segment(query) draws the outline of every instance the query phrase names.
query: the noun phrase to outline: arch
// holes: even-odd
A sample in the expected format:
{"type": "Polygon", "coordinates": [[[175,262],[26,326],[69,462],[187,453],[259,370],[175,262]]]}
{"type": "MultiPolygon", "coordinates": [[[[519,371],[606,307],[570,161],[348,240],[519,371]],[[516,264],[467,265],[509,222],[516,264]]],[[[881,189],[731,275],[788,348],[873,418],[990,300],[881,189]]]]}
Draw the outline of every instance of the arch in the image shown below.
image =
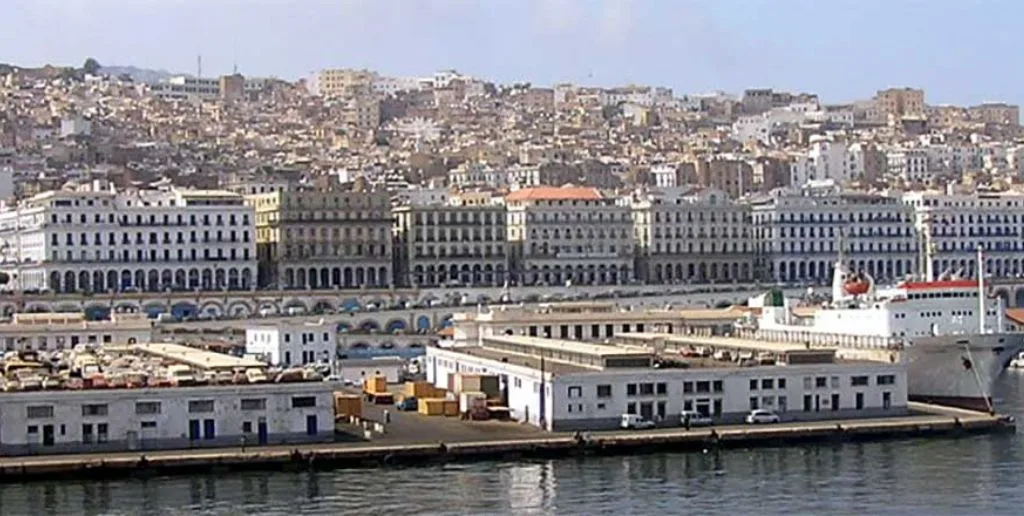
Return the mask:
{"type": "Polygon", "coordinates": [[[17,310],[17,306],[10,304],[4,304],[0,309],[0,313],[4,317],[11,317],[17,310]]]}
{"type": "Polygon", "coordinates": [[[160,290],[160,274],[158,270],[153,269],[148,271],[147,277],[146,290],[153,292],[160,290]]]}
{"type": "Polygon", "coordinates": [[[287,268],[284,272],[284,287],[287,288],[296,287],[295,280],[295,273],[291,268],[287,268]]]}
{"type": "Polygon", "coordinates": [[[92,275],[92,279],[90,287],[92,292],[103,292],[106,290],[104,284],[105,275],[104,275],[103,271],[93,271],[92,275]]]}
{"type": "Polygon", "coordinates": [[[91,276],[89,272],[85,271],[80,271],[78,275],[78,286],[81,291],[86,292],[91,292],[91,276]]]}
{"type": "Polygon", "coordinates": [[[213,300],[208,300],[203,302],[200,306],[200,314],[207,315],[218,316],[223,315],[224,311],[224,307],[220,302],[213,300]]]}
{"type": "Polygon", "coordinates": [[[1008,308],[1010,305],[1010,295],[1008,290],[1004,288],[1000,288],[995,290],[995,297],[999,297],[1002,298],[1003,306],[1008,308]]]}
{"type": "Polygon", "coordinates": [[[112,291],[116,291],[119,289],[118,272],[114,270],[109,270],[106,274],[105,290],[112,291]]]}
{"type": "Polygon", "coordinates": [[[214,288],[219,289],[225,288],[227,286],[226,273],[225,269],[217,268],[214,274],[215,283],[214,284],[214,288]]]}
{"type": "Polygon", "coordinates": [[[380,286],[388,286],[392,283],[388,275],[388,271],[387,267],[382,266],[378,268],[377,276],[377,280],[380,286]]]}
{"type": "Polygon", "coordinates": [[[229,289],[234,290],[238,289],[240,286],[240,277],[239,270],[233,267],[228,270],[227,281],[227,285],[229,289]]]}
{"type": "Polygon", "coordinates": [[[174,283],[173,276],[173,271],[169,269],[163,269],[160,273],[160,290],[168,290],[172,287],[174,283]]]}
{"type": "Polygon", "coordinates": [[[150,318],[156,318],[161,314],[167,312],[166,306],[162,303],[156,302],[150,302],[152,303],[147,303],[142,306],[142,311],[150,318]]]}
{"type": "Polygon", "coordinates": [[[200,313],[197,305],[193,303],[185,301],[181,301],[171,305],[170,315],[177,320],[183,320],[195,318],[200,313]]]}
{"type": "Polygon", "coordinates": [[[370,286],[377,286],[377,276],[376,269],[372,267],[367,267],[367,281],[370,286]]]}
{"type": "Polygon", "coordinates": [[[141,270],[137,270],[134,274],[134,279],[133,286],[140,290],[143,290],[145,286],[145,271],[141,270]]]}
{"type": "Polygon", "coordinates": [[[351,332],[352,329],[350,324],[346,322],[341,322],[339,323],[338,323],[336,328],[338,333],[347,333],[351,332]]]}
{"type": "Polygon", "coordinates": [[[392,319],[387,322],[385,326],[385,332],[392,333],[404,331],[406,329],[407,325],[406,321],[399,319],[392,319]]]}
{"type": "Polygon", "coordinates": [[[76,285],[76,274],[71,271],[67,271],[64,275],[64,292],[74,292],[77,290],[76,285]]]}
{"type": "Polygon", "coordinates": [[[253,288],[252,277],[252,271],[248,268],[244,268],[241,272],[241,288],[248,290],[253,288]]]}
{"type": "Polygon", "coordinates": [[[78,304],[65,302],[66,303],[59,303],[54,306],[52,311],[58,313],[73,313],[82,312],[81,308],[78,304]]]}
{"type": "Polygon", "coordinates": [[[342,301],[341,306],[342,310],[349,312],[353,312],[361,310],[361,305],[360,301],[356,298],[349,298],[342,301]]]}
{"type": "Polygon", "coordinates": [[[318,272],[316,268],[310,267],[308,270],[306,277],[308,282],[307,287],[311,289],[315,289],[320,288],[319,276],[318,272]]]}
{"type": "Polygon", "coordinates": [[[87,320],[106,320],[110,318],[111,309],[108,305],[93,304],[85,307],[84,311],[84,315],[87,320]]]}
{"type": "Polygon", "coordinates": [[[343,286],[346,288],[350,288],[355,285],[353,285],[353,273],[351,267],[345,267],[343,270],[343,286]]]}
{"type": "Polygon", "coordinates": [[[416,318],[416,330],[429,330],[432,326],[432,324],[429,316],[425,315],[421,315],[416,318]]]}
{"type": "Polygon", "coordinates": [[[274,316],[280,314],[280,310],[277,303],[270,301],[262,301],[258,303],[257,312],[262,316],[274,316]]]}
{"type": "Polygon", "coordinates": [[[290,312],[296,312],[303,314],[307,312],[308,308],[306,304],[301,299],[295,298],[290,298],[283,306],[283,310],[285,314],[290,314],[290,312]]]}
{"type": "Polygon", "coordinates": [[[186,280],[186,273],[183,269],[179,269],[174,272],[174,278],[173,285],[178,288],[183,288],[187,285],[186,280]]]}
{"type": "Polygon", "coordinates": [[[356,286],[364,286],[366,283],[365,270],[361,267],[357,267],[355,270],[355,280],[356,286]]]}
{"type": "Polygon", "coordinates": [[[366,319],[360,323],[358,327],[360,331],[371,332],[375,332],[380,331],[380,327],[379,323],[375,320],[371,319],[366,319]]]}
{"type": "Polygon", "coordinates": [[[320,299],[322,300],[318,300],[313,304],[312,313],[317,315],[327,313],[332,313],[336,310],[334,304],[327,300],[320,299]]]}
{"type": "Polygon", "coordinates": [[[201,284],[200,279],[200,274],[198,270],[194,268],[189,270],[188,275],[188,287],[192,289],[199,288],[201,284]]]}
{"type": "Polygon", "coordinates": [[[253,316],[251,305],[248,302],[240,300],[229,303],[227,307],[227,315],[231,317],[246,318],[253,316]]]}
{"type": "Polygon", "coordinates": [[[1020,308],[1024,308],[1024,288],[1019,288],[1014,294],[1014,307],[1020,308]]]}
{"type": "Polygon", "coordinates": [[[61,292],[61,274],[55,271],[50,273],[49,277],[48,288],[54,292],[61,292]]]}
{"type": "Polygon", "coordinates": [[[357,350],[366,350],[370,348],[369,344],[368,344],[364,342],[357,342],[348,347],[350,348],[348,349],[357,350]]]}

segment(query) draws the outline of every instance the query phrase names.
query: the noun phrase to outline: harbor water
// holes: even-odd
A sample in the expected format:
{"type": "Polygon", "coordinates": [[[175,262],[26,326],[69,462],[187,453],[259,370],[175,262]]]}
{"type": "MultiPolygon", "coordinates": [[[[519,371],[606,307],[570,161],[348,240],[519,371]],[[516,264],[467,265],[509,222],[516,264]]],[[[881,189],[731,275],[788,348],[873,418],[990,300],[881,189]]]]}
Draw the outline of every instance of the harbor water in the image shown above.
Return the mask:
{"type": "MultiPolygon", "coordinates": [[[[1024,442],[1021,435],[992,435],[950,440],[911,440],[697,453],[671,453],[624,457],[601,457],[529,462],[489,462],[432,467],[318,472],[262,472],[136,480],[41,482],[0,486],[0,513],[6,515],[73,514],[133,515],[138,514],[280,515],[307,514],[575,514],[744,514],[756,509],[761,514],[861,513],[866,514],[1019,514],[1024,502],[1020,481],[1024,476],[1024,442]]],[[[996,397],[1000,411],[1024,419],[1024,372],[1007,371],[999,381],[996,397]]]]}

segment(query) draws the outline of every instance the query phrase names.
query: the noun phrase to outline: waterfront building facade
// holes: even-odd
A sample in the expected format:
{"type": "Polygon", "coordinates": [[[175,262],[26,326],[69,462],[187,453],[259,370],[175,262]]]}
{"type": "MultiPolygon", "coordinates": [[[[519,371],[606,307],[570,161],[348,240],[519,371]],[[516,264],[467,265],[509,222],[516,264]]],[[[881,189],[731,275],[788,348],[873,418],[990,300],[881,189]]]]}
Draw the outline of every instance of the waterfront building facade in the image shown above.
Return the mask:
{"type": "Polygon", "coordinates": [[[69,350],[81,344],[91,346],[123,346],[152,342],[154,334],[153,322],[143,314],[113,314],[109,320],[87,320],[85,313],[14,313],[10,322],[0,324],[0,338],[4,351],[46,351],[69,350]]]}
{"type": "Polygon", "coordinates": [[[16,279],[4,288],[32,291],[47,290],[58,293],[89,292],[195,290],[226,290],[249,289],[255,287],[256,259],[252,208],[245,206],[241,196],[224,190],[172,190],[118,191],[51,191],[36,195],[0,213],[0,268],[16,279]]]}
{"type": "Polygon", "coordinates": [[[385,287],[392,284],[392,218],[389,198],[386,192],[335,191],[329,190],[288,190],[247,196],[245,201],[255,209],[257,252],[259,258],[260,284],[286,289],[297,288],[326,289],[372,287],[385,287]]]}
{"type": "Polygon", "coordinates": [[[0,454],[11,455],[111,452],[115,451],[237,446],[244,441],[252,446],[332,441],[334,436],[333,391],[335,385],[324,382],[303,382],[156,388],[60,390],[5,393],[0,408],[0,454]]]}
{"type": "Polygon", "coordinates": [[[337,353],[336,326],[323,323],[300,323],[282,322],[275,324],[261,324],[246,328],[245,341],[246,354],[255,356],[259,360],[266,362],[272,365],[284,367],[317,364],[332,364],[337,353]]]}
{"type": "Polygon", "coordinates": [[[507,214],[507,229],[513,277],[519,284],[530,285],[542,284],[557,285],[569,282],[584,284],[622,284],[633,280],[634,230],[629,206],[617,204],[614,198],[605,196],[595,188],[571,187],[538,187],[518,190],[506,196],[507,214]]]}
{"type": "Polygon", "coordinates": [[[394,209],[396,269],[401,283],[408,286],[475,285],[493,286],[503,284],[507,278],[509,256],[507,246],[506,214],[504,205],[488,204],[471,205],[447,203],[400,206],[394,209]]]}
{"type": "Polygon", "coordinates": [[[722,191],[703,189],[674,188],[651,192],[639,193],[629,197],[637,245],[637,276],[648,283],[664,283],[740,281],[751,281],[754,268],[754,243],[752,239],[749,206],[730,201],[722,191]]]}

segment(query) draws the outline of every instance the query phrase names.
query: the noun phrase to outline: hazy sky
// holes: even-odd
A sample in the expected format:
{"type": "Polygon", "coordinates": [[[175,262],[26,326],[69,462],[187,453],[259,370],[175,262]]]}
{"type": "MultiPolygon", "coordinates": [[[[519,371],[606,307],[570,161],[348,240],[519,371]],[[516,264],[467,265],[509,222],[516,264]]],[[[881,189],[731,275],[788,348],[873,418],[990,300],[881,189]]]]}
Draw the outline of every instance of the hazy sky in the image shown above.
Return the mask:
{"type": "Polygon", "coordinates": [[[528,80],[536,84],[571,82],[602,85],[633,83],[670,86],[678,93],[763,87],[818,92],[827,102],[869,97],[876,89],[903,85],[925,87],[928,103],[974,103],[993,99],[1024,104],[1024,62],[1019,55],[1024,46],[1024,0],[379,0],[0,0],[0,61],[26,65],[53,63],[78,65],[89,55],[101,62],[194,73],[197,53],[202,55],[204,76],[229,73],[235,63],[244,75],[271,75],[294,79],[326,67],[367,67],[392,75],[424,75],[445,67],[500,82],[528,80]]]}

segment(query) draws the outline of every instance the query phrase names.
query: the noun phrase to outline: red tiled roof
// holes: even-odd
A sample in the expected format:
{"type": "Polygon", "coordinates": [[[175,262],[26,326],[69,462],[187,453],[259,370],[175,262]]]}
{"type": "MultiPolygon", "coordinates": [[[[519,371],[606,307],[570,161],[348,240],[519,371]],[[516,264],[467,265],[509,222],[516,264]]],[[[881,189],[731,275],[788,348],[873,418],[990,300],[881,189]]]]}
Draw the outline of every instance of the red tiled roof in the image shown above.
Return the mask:
{"type": "Polygon", "coordinates": [[[899,285],[902,288],[908,290],[935,290],[955,288],[977,288],[978,283],[974,280],[945,280],[943,281],[919,282],[905,282],[899,285]]]}
{"type": "Polygon", "coordinates": [[[545,200],[598,200],[603,198],[601,194],[596,188],[584,187],[537,187],[521,189],[511,193],[506,197],[506,201],[545,200]]]}

